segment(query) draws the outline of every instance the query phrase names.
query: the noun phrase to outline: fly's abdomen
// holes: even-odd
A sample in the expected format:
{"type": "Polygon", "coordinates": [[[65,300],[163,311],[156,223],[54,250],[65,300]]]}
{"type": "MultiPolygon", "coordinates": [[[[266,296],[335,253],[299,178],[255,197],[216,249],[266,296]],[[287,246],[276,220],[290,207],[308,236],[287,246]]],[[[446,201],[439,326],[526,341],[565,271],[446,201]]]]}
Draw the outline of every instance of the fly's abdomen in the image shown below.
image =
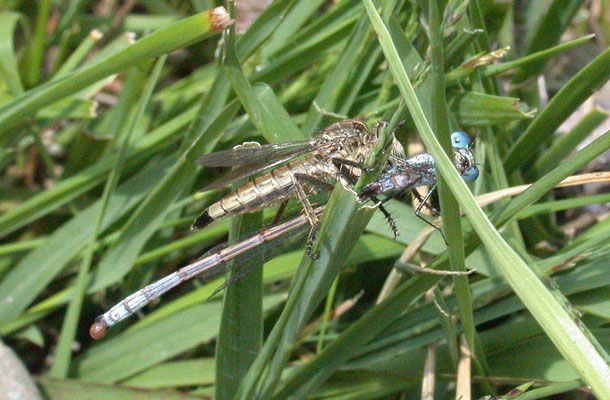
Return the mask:
{"type": "Polygon", "coordinates": [[[292,162],[269,172],[240,187],[212,205],[194,222],[193,227],[198,229],[203,227],[214,220],[220,219],[225,217],[258,211],[263,208],[269,207],[279,202],[287,200],[295,196],[295,190],[293,176],[296,174],[311,174],[314,170],[317,171],[313,160],[309,159],[292,162]]]}

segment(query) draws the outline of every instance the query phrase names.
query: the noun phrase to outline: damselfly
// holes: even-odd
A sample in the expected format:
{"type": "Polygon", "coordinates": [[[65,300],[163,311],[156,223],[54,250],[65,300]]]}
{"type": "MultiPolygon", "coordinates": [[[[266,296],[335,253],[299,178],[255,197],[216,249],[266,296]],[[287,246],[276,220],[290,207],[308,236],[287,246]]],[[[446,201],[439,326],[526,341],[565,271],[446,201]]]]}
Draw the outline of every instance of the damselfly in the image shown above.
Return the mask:
{"type": "MultiPolygon", "coordinates": [[[[366,197],[384,195],[389,199],[408,190],[421,186],[429,186],[430,189],[424,198],[419,198],[419,203],[415,211],[416,216],[443,233],[439,228],[421,216],[421,208],[427,204],[430,197],[436,188],[436,169],[433,157],[427,153],[422,153],[405,160],[391,156],[392,165],[377,179],[363,188],[362,195],[366,197]]],[[[465,132],[457,131],[452,133],[451,138],[454,155],[454,165],[465,181],[472,182],[478,178],[479,172],[472,149],[473,142],[465,132]]],[[[413,193],[418,197],[418,193],[413,193]]]]}

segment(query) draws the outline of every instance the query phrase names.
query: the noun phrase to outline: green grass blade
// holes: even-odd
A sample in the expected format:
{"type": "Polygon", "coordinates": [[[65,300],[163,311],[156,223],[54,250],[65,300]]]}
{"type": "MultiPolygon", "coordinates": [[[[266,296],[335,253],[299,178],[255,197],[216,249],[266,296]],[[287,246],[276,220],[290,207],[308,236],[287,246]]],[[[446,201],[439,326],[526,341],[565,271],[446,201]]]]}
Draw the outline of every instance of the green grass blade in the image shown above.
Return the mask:
{"type": "Polygon", "coordinates": [[[588,114],[568,132],[559,139],[553,145],[537,158],[533,168],[534,172],[539,176],[546,173],[559,164],[562,159],[568,154],[592,132],[599,125],[608,118],[609,114],[598,109],[594,109],[588,114]]]}
{"type": "MultiPolygon", "coordinates": [[[[540,19],[537,23],[534,31],[528,32],[527,43],[524,54],[532,54],[536,52],[550,47],[559,42],[561,36],[565,31],[581,7],[583,0],[571,0],[569,1],[555,1],[551,2],[547,10],[540,14],[540,19]]],[[[538,74],[544,65],[544,63],[540,62],[536,65],[531,65],[520,74],[520,78],[515,79],[518,81],[522,80],[529,76],[534,76],[538,74]]]]}
{"type": "Polygon", "coordinates": [[[365,55],[363,52],[366,48],[362,44],[370,28],[367,20],[361,17],[353,28],[347,43],[340,56],[333,71],[325,77],[324,81],[314,100],[309,110],[307,119],[303,125],[303,129],[309,133],[314,132],[318,125],[322,120],[324,116],[324,112],[330,113],[335,112],[339,103],[340,96],[348,83],[347,76],[351,74],[354,68],[361,57],[365,55]]]}
{"type": "Polygon", "coordinates": [[[112,74],[117,73],[144,60],[156,57],[204,38],[218,32],[218,26],[213,25],[214,19],[212,10],[183,19],[159,30],[141,39],[128,48],[94,65],[82,69],[68,77],[47,83],[38,87],[32,91],[25,93],[6,106],[0,109],[0,135],[5,135],[10,129],[41,108],[58,100],[74,93],[112,74]]]}
{"type": "MultiPolygon", "coordinates": [[[[117,136],[113,145],[116,153],[109,176],[100,200],[101,205],[97,214],[92,221],[93,229],[89,238],[73,290],[64,322],[62,326],[55,356],[55,361],[49,372],[50,376],[57,378],[66,378],[68,373],[72,351],[72,344],[75,338],[76,331],[86,290],[90,279],[89,271],[91,266],[96,245],[96,240],[101,231],[102,223],[111,197],[114,193],[120,177],[121,171],[124,165],[130,142],[137,125],[141,123],[145,110],[151,99],[153,90],[158,80],[167,56],[162,56],[155,66],[141,96],[140,101],[135,110],[135,116],[127,127],[124,132],[117,136]]],[[[150,69],[140,68],[133,73],[146,76],[150,69]]]]}
{"type": "MultiPolygon", "coordinates": [[[[28,254],[5,276],[0,284],[0,321],[4,323],[20,314],[84,247],[92,229],[91,222],[101,206],[101,202],[96,202],[54,232],[48,239],[46,243],[28,254]]],[[[156,182],[158,175],[168,167],[167,161],[150,165],[125,183],[121,185],[109,203],[102,228],[106,228],[130,211],[142,198],[146,190],[156,182]]]]}
{"type": "MultiPolygon", "coordinates": [[[[81,171],[76,175],[66,178],[53,187],[29,199],[15,209],[0,215],[0,236],[5,236],[34,220],[54,210],[97,185],[103,180],[110,168],[110,164],[106,158],[93,165],[81,171]]],[[[134,149],[130,156],[130,160],[135,162],[142,157],[149,158],[151,152],[168,144],[175,138],[175,132],[185,127],[196,115],[196,108],[191,108],[151,132],[134,145],[134,149]]]]}
{"type": "Polygon", "coordinates": [[[128,220],[122,227],[118,240],[105,254],[99,264],[94,276],[93,286],[99,289],[127,274],[133,266],[137,257],[145,244],[163,221],[168,213],[169,208],[192,182],[198,168],[194,161],[200,155],[210,151],[216,139],[224,130],[237,111],[237,105],[234,101],[227,106],[207,129],[199,135],[189,144],[184,145],[187,149],[150,192],[128,220]]]}
{"type": "Polygon", "coordinates": [[[16,31],[21,23],[21,28],[25,31],[23,36],[27,39],[29,35],[27,21],[22,14],[16,12],[4,11],[0,15],[0,73],[12,96],[19,96],[24,90],[18,67],[18,63],[14,46],[14,38],[16,31]]]}
{"type": "Polygon", "coordinates": [[[505,158],[505,167],[507,172],[513,171],[523,164],[529,161],[531,156],[536,153],[530,150],[536,148],[553,134],[559,126],[587,98],[610,79],[610,49],[606,49],[567,83],[550,101],[546,107],[532,122],[509,151],[505,158]]]}
{"type": "Polygon", "coordinates": [[[137,389],[118,386],[113,386],[102,384],[94,384],[77,380],[59,380],[48,378],[40,378],[38,381],[43,391],[49,400],[84,400],[94,398],[100,400],[120,400],[124,399],[137,400],[201,400],[200,396],[186,394],[168,390],[153,391],[144,389],[137,389]]]}
{"type": "MultiPolygon", "coordinates": [[[[259,266],[252,266],[252,256],[248,256],[249,263],[247,268],[256,268],[243,277],[239,278],[244,272],[237,269],[231,270],[226,280],[230,281],[236,279],[225,291],[224,296],[222,316],[216,350],[216,376],[215,399],[233,399],[241,381],[248,371],[262,344],[263,336],[262,301],[262,260],[258,261],[259,266]]],[[[256,214],[233,218],[230,238],[237,239],[241,232],[250,232],[260,227],[262,221],[260,212],[256,214]]],[[[238,266],[239,260],[233,263],[234,267],[238,266]]]]}
{"type": "Polygon", "coordinates": [[[42,0],[37,3],[37,16],[31,41],[22,59],[21,64],[22,73],[24,82],[27,87],[32,87],[39,83],[41,76],[40,72],[42,68],[44,54],[44,50],[47,38],[46,34],[51,4],[51,0],[42,0]]]}
{"type": "Polygon", "coordinates": [[[288,113],[277,99],[269,86],[260,84],[254,89],[241,69],[235,52],[233,34],[229,33],[225,38],[223,65],[224,73],[231,82],[232,86],[255,126],[260,133],[271,143],[278,141],[283,142],[298,140],[305,140],[306,138],[290,118],[288,113]]]}

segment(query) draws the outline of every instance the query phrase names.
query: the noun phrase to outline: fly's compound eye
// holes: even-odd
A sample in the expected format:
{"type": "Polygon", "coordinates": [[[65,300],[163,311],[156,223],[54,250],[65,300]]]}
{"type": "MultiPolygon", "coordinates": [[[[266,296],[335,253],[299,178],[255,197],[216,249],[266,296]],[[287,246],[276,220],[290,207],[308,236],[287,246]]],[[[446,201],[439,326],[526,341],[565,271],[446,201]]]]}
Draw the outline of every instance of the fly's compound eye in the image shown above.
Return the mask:
{"type": "Polygon", "coordinates": [[[479,170],[476,166],[472,166],[463,172],[462,176],[463,178],[466,182],[472,182],[476,180],[478,178],[479,174],[479,170]]]}
{"type": "Polygon", "coordinates": [[[470,137],[465,132],[461,131],[456,131],[451,134],[451,140],[453,148],[466,148],[470,145],[471,141],[470,137]]]}

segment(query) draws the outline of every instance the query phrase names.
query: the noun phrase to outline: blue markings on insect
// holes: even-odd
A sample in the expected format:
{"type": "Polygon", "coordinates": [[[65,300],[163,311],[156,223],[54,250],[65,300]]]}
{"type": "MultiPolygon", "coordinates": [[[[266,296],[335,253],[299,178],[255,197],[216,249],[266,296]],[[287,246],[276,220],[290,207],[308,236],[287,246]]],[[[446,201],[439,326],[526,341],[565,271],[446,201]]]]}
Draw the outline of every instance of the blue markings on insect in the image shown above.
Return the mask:
{"type": "Polygon", "coordinates": [[[469,169],[465,170],[462,174],[463,179],[467,182],[474,182],[479,176],[479,170],[476,166],[472,165],[469,169]]]}
{"type": "Polygon", "coordinates": [[[452,146],[455,149],[468,149],[471,143],[471,138],[465,132],[461,131],[456,131],[451,134],[451,138],[452,146]]]}

